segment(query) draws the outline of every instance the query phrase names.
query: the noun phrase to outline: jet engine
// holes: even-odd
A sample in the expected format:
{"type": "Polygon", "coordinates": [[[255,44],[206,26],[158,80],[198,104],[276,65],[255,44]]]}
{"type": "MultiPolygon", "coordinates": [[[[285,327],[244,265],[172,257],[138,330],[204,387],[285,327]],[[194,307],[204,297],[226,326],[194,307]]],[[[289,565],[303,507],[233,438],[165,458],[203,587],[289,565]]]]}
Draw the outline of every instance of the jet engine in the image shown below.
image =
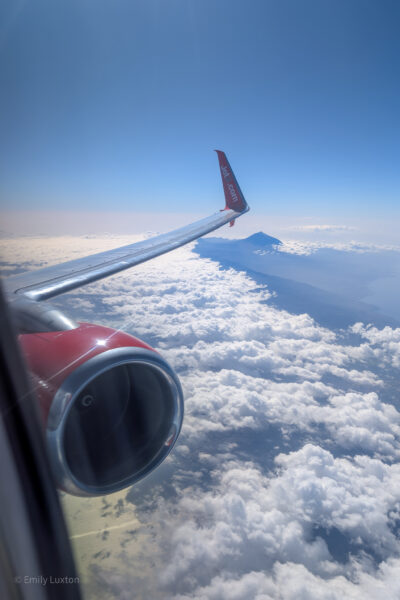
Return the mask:
{"type": "Polygon", "coordinates": [[[31,372],[45,428],[54,472],[60,488],[74,495],[89,496],[108,494],[133,484],[149,473],[165,459],[178,437],[183,417],[183,394],[177,375],[163,358],[147,344],[125,333],[102,326],[80,323],[75,329],[21,334],[20,342],[31,372]]]}

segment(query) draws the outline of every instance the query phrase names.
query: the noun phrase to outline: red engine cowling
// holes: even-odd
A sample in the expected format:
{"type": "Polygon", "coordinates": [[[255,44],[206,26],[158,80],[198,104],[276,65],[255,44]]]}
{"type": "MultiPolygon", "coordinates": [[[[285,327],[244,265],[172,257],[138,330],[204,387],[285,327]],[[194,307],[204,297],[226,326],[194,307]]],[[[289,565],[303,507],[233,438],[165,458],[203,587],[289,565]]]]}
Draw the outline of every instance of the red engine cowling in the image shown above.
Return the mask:
{"type": "Polygon", "coordinates": [[[20,342],[34,380],[34,385],[46,431],[52,464],[59,486],[69,493],[86,496],[108,494],[132,484],[146,475],[162,462],[172,448],[179,434],[183,417],[183,394],[177,375],[163,358],[145,343],[125,333],[101,326],[83,323],[76,328],[64,331],[26,334],[20,335],[20,342]]]}

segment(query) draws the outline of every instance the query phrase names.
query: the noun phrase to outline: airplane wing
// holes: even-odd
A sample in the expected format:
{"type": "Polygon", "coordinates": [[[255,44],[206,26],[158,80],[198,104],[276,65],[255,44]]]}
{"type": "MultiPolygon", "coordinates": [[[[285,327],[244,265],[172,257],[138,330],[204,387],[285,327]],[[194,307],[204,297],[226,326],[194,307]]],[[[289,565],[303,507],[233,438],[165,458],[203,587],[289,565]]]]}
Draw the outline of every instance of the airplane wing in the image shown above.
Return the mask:
{"type": "Polygon", "coordinates": [[[9,277],[4,282],[8,294],[22,295],[32,300],[38,301],[45,300],[103,278],[156,257],[190,242],[228,223],[233,224],[234,220],[249,210],[246,202],[224,152],[217,150],[226,203],[225,209],[191,224],[167,233],[162,234],[143,241],[56,265],[9,277]]]}

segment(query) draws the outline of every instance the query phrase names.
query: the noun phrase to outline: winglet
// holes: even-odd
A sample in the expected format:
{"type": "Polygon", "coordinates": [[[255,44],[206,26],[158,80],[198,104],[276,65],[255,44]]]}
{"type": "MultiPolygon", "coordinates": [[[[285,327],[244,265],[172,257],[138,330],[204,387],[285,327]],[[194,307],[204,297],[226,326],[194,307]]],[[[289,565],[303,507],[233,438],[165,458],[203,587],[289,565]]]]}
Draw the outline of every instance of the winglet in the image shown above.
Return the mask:
{"type": "Polygon", "coordinates": [[[219,150],[215,150],[218,156],[225,197],[226,205],[224,210],[230,209],[241,213],[247,211],[248,207],[228,160],[224,152],[219,150]]]}

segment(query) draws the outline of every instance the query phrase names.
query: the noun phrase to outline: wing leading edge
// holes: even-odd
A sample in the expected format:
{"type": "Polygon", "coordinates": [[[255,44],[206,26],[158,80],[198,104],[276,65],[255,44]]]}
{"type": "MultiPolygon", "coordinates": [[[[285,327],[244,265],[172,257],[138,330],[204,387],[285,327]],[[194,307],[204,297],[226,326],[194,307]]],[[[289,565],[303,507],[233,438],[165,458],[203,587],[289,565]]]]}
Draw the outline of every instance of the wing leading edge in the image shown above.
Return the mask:
{"type": "Polygon", "coordinates": [[[144,241],[45,268],[9,277],[4,282],[8,293],[27,297],[32,300],[39,301],[48,299],[119,272],[146,261],[184,245],[204,235],[217,229],[227,223],[232,223],[249,209],[225,154],[221,151],[217,151],[225,195],[226,207],[222,211],[171,232],[156,236],[144,241]]]}

